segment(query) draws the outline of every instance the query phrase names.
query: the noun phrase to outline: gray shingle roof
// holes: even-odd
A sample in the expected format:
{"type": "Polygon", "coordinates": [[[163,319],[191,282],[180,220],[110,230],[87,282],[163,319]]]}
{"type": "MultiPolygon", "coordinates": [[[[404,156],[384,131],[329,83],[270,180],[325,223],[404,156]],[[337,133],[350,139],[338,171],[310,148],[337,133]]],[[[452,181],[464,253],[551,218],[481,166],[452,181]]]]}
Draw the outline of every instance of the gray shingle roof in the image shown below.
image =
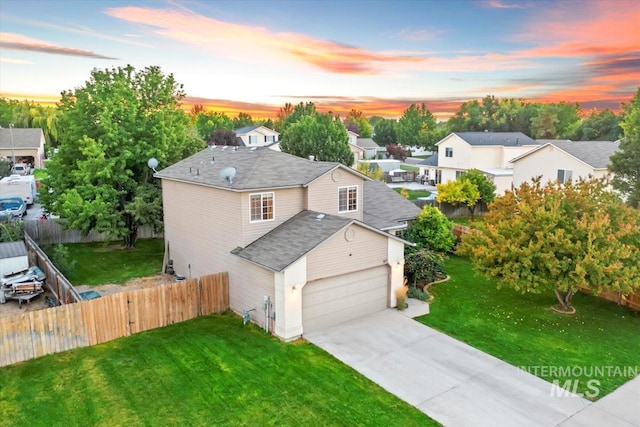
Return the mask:
{"type": "Polygon", "coordinates": [[[419,165],[432,166],[438,166],[438,156],[439,155],[435,154],[431,156],[418,163],[419,165]]]}
{"type": "Polygon", "coordinates": [[[242,147],[229,147],[215,146],[206,149],[173,165],[159,171],[156,176],[160,178],[200,184],[239,191],[269,188],[281,188],[303,186],[335,168],[339,167],[346,168],[338,163],[312,161],[263,147],[254,149],[242,147]],[[237,170],[231,184],[220,178],[220,172],[227,167],[232,167],[237,170]]]}
{"type": "Polygon", "coordinates": [[[361,148],[380,148],[380,147],[373,139],[369,138],[357,138],[356,143],[357,146],[361,148]]]}
{"type": "Polygon", "coordinates": [[[13,242],[6,242],[0,243],[0,259],[14,258],[16,257],[27,256],[27,250],[24,241],[15,241],[13,242]]]}
{"type": "Polygon", "coordinates": [[[605,141],[556,141],[550,143],[552,144],[594,168],[599,169],[607,168],[610,156],[619,149],[619,145],[617,142],[605,141]]]}
{"type": "Polygon", "coordinates": [[[324,241],[356,220],[330,215],[325,215],[312,211],[303,211],[298,214],[250,244],[244,248],[235,248],[232,253],[245,259],[276,272],[280,272],[312,250],[324,241]]]}
{"type": "Polygon", "coordinates": [[[13,138],[13,148],[39,148],[43,134],[42,128],[15,128],[11,129],[3,128],[0,131],[0,148],[6,149],[11,148],[12,140],[13,138]]]}
{"type": "Polygon", "coordinates": [[[534,145],[539,145],[539,143],[521,132],[453,132],[458,136],[472,146],[511,146],[534,145]]]}
{"type": "Polygon", "coordinates": [[[414,219],[422,210],[415,205],[401,196],[385,184],[378,181],[364,181],[364,199],[363,222],[376,228],[383,230],[397,227],[403,225],[405,221],[414,219]]]}
{"type": "Polygon", "coordinates": [[[235,133],[238,134],[244,134],[252,131],[256,129],[261,126],[253,125],[251,126],[246,126],[241,128],[235,129],[234,130],[235,133]]]}

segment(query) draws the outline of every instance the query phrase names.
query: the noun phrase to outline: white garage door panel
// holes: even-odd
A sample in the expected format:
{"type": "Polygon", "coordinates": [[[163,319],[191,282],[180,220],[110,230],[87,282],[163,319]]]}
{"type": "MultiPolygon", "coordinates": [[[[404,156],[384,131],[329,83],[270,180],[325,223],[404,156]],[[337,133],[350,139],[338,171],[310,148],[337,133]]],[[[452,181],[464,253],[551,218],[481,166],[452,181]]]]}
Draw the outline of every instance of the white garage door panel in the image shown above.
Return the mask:
{"type": "Polygon", "coordinates": [[[383,310],[387,307],[387,292],[388,270],[385,266],[375,268],[327,279],[313,281],[304,286],[302,303],[304,332],[325,328],[372,313],[383,310]]]}

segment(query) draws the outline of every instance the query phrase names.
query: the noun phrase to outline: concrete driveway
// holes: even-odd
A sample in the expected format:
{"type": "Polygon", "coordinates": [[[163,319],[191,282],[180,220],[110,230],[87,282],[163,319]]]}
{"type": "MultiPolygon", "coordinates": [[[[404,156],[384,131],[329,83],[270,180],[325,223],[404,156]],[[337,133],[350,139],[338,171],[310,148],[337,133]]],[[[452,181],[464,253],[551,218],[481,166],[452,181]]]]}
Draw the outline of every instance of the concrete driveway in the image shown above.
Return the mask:
{"type": "MultiPolygon", "coordinates": [[[[384,388],[446,426],[558,426],[634,426],[633,420],[619,418],[606,411],[596,409],[591,402],[581,397],[551,395],[551,384],[487,354],[417,322],[394,309],[388,310],[303,336],[309,341],[328,352],[384,388]]],[[[627,401],[635,411],[637,405],[627,401]]],[[[632,389],[630,396],[635,396],[632,389]]]]}

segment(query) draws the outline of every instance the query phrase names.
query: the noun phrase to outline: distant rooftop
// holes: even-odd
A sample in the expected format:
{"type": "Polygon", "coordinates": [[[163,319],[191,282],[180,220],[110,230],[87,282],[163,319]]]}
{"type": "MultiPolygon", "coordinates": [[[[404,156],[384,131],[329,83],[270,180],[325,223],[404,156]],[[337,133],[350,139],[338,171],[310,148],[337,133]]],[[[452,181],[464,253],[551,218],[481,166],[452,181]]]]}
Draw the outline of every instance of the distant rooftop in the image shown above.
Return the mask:
{"type": "Polygon", "coordinates": [[[563,141],[556,141],[550,143],[580,160],[596,169],[603,169],[607,168],[610,156],[619,149],[619,145],[617,142],[607,141],[572,141],[567,140],[563,141]]]}
{"type": "Polygon", "coordinates": [[[454,134],[473,146],[506,146],[539,145],[539,143],[521,132],[454,132],[454,134]]]}

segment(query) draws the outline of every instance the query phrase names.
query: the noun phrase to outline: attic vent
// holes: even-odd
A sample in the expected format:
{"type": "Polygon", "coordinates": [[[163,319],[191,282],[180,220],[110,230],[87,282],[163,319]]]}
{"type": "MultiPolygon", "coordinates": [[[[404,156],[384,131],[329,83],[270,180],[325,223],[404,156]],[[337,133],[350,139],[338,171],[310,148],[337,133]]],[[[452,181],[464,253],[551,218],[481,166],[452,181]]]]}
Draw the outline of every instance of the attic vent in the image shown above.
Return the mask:
{"type": "Polygon", "coordinates": [[[321,214],[323,213],[319,214],[316,216],[316,220],[321,221],[325,216],[325,214],[321,214]]]}

